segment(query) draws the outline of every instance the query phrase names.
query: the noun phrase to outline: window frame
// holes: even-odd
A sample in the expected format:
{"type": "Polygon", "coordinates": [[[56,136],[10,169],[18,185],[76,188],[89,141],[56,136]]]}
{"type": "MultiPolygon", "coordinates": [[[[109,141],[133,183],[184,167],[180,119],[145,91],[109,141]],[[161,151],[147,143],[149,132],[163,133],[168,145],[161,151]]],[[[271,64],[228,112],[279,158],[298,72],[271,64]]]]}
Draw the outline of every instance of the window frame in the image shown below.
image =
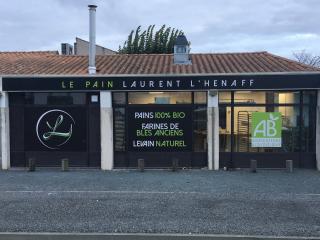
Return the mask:
{"type": "MultiPolygon", "coordinates": [[[[127,144],[128,134],[127,127],[128,129],[128,121],[129,121],[127,112],[127,108],[131,106],[153,105],[178,105],[185,106],[190,105],[192,112],[192,123],[191,125],[192,137],[194,140],[194,111],[196,108],[203,107],[207,108],[208,95],[207,91],[198,91],[201,92],[205,92],[206,94],[206,98],[205,103],[195,103],[194,98],[194,91],[166,91],[169,92],[186,92],[191,93],[191,101],[190,103],[180,104],[135,104],[129,104],[129,96],[128,96],[130,92],[124,92],[126,95],[125,99],[126,99],[125,103],[123,104],[116,104],[113,98],[114,98],[114,93],[120,93],[118,92],[112,92],[112,99],[113,115],[115,110],[115,108],[124,108],[125,110],[125,136],[124,142],[125,144],[124,151],[115,151],[115,144],[113,144],[113,148],[115,152],[124,153],[124,152],[128,152],[128,148],[127,144]]],[[[195,153],[203,153],[203,152],[196,151],[198,152],[193,151],[195,150],[194,144],[192,144],[192,152],[195,153]]],[[[209,145],[207,145],[204,152],[207,152],[208,146],[209,145]]],[[[113,131],[113,136],[115,139],[115,131],[113,131]]],[[[113,117],[113,126],[115,126],[114,120],[115,120],[113,117]]],[[[144,92],[142,91],[133,91],[136,92],[144,92]]],[[[150,91],[146,91],[145,93],[149,92],[150,91]]]]}
{"type": "MultiPolygon", "coordinates": [[[[298,107],[299,111],[299,151],[297,152],[287,152],[290,153],[302,153],[303,147],[303,144],[307,144],[302,141],[302,132],[304,117],[303,119],[303,114],[304,106],[308,106],[309,108],[316,107],[317,99],[317,95],[315,90],[298,90],[299,92],[299,102],[297,103],[261,103],[245,103],[239,102],[241,103],[234,102],[235,96],[235,92],[239,91],[237,90],[238,91],[227,91],[230,92],[231,94],[231,100],[229,103],[225,102],[218,103],[220,108],[220,106],[227,107],[231,107],[231,144],[230,151],[226,152],[229,153],[239,153],[235,151],[234,137],[235,135],[234,126],[235,122],[234,115],[234,108],[237,107],[293,107],[298,107]],[[304,103],[304,93],[306,93],[307,92],[315,92],[315,101],[312,103],[304,103]]],[[[285,90],[281,91],[277,90],[272,91],[270,90],[268,91],[258,91],[261,92],[291,92],[287,90],[285,90]]],[[[297,92],[297,90],[292,90],[292,92],[297,92]]],[[[307,152],[310,153],[315,153],[313,152],[307,152]]],[[[305,147],[304,147],[305,149],[309,149],[305,147]]],[[[219,137],[220,139],[220,135],[219,133],[219,137]]]]}

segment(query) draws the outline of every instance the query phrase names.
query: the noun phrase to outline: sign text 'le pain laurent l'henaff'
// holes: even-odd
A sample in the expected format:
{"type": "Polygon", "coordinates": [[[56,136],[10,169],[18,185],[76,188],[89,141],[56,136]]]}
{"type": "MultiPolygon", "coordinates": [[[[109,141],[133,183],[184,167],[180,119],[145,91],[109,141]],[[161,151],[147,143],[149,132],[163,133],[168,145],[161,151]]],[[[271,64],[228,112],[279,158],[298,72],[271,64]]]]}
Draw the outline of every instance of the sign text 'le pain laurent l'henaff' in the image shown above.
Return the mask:
{"type": "Polygon", "coordinates": [[[130,79],[122,80],[116,80],[94,79],[88,79],[83,81],[67,80],[61,80],[61,89],[74,89],[97,90],[117,90],[148,89],[146,90],[155,89],[202,89],[225,88],[248,88],[253,87],[254,83],[254,79],[238,79],[234,80],[228,79],[217,79],[209,80],[203,79],[193,80],[189,79],[181,80],[178,79],[174,80],[134,80],[130,79]]]}

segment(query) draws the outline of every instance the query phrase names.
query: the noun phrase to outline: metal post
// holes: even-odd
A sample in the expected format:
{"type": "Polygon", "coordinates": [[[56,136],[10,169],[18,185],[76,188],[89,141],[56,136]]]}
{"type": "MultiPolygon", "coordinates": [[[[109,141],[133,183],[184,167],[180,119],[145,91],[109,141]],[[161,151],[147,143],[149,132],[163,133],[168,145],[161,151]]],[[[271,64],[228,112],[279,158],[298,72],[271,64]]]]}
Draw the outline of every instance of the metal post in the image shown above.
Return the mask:
{"type": "Polygon", "coordinates": [[[293,161],[291,160],[286,160],[286,171],[290,173],[294,172],[293,171],[293,161]]]}
{"type": "Polygon", "coordinates": [[[138,169],[141,171],[139,172],[144,172],[144,170],[145,164],[144,159],[140,158],[142,159],[138,159],[138,169]]]}
{"type": "Polygon", "coordinates": [[[257,160],[255,160],[251,159],[250,162],[250,169],[252,173],[256,173],[257,171],[257,160]]]}
{"type": "Polygon", "coordinates": [[[227,164],[227,169],[230,170],[233,168],[234,168],[234,136],[235,135],[234,130],[234,98],[234,91],[231,91],[231,136],[231,151],[230,158],[227,164]]]}
{"type": "Polygon", "coordinates": [[[32,172],[36,170],[36,162],[34,158],[29,158],[28,161],[28,171],[32,172]]]}
{"type": "Polygon", "coordinates": [[[88,5],[89,9],[89,55],[88,53],[89,58],[89,62],[88,73],[91,74],[96,74],[95,56],[96,54],[96,10],[97,6],[95,5],[88,5]]]}
{"type": "Polygon", "coordinates": [[[69,159],[65,158],[61,160],[61,163],[62,171],[69,171],[69,159]]]}

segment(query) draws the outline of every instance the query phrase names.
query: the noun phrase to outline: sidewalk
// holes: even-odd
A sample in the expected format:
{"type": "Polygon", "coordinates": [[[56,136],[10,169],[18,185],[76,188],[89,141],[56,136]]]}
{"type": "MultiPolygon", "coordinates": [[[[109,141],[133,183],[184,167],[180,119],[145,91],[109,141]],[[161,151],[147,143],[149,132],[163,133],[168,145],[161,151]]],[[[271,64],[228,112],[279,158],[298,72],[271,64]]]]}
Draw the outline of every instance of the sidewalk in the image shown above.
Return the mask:
{"type": "Polygon", "coordinates": [[[51,232],[116,233],[148,233],[213,234],[257,235],[274,236],[309,236],[320,237],[320,173],[313,170],[297,170],[291,174],[280,170],[260,171],[255,174],[244,171],[223,172],[225,171],[212,172],[203,170],[188,170],[176,172],[148,170],[143,173],[135,171],[119,171],[105,172],[97,170],[82,170],[66,172],[42,169],[36,172],[14,171],[0,171],[0,232],[51,232]]]}

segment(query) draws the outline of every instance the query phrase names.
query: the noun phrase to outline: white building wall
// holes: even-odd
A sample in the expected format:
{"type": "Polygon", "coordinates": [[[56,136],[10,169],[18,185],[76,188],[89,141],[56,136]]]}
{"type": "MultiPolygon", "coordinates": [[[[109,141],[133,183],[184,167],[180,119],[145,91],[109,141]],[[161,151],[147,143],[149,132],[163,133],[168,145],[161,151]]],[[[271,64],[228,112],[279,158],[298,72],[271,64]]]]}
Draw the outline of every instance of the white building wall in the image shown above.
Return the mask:
{"type": "MultiPolygon", "coordinates": [[[[76,41],[74,47],[75,55],[79,55],[86,56],[88,55],[89,43],[90,42],[77,38],[76,37],[76,41]]],[[[96,45],[96,55],[113,55],[118,53],[110,49],[102,47],[103,46],[96,45]]]]}
{"type": "MultiPolygon", "coordinates": [[[[10,168],[10,144],[9,123],[9,110],[8,93],[4,92],[3,93],[1,89],[0,93],[0,114],[1,122],[0,126],[1,142],[1,158],[0,169],[6,170],[10,168]]],[[[0,77],[0,89],[1,87],[2,88],[2,82],[0,77]]]]}
{"type": "Polygon", "coordinates": [[[112,170],[114,165],[113,139],[113,117],[112,100],[112,96],[111,92],[107,92],[101,91],[100,94],[100,112],[101,130],[100,128],[101,134],[101,169],[104,170],[112,170]]]}
{"type": "Polygon", "coordinates": [[[208,99],[207,120],[207,129],[208,135],[207,133],[208,141],[207,139],[208,145],[208,169],[211,170],[219,170],[219,119],[218,98],[218,92],[216,91],[209,91],[208,94],[208,99]]]}

